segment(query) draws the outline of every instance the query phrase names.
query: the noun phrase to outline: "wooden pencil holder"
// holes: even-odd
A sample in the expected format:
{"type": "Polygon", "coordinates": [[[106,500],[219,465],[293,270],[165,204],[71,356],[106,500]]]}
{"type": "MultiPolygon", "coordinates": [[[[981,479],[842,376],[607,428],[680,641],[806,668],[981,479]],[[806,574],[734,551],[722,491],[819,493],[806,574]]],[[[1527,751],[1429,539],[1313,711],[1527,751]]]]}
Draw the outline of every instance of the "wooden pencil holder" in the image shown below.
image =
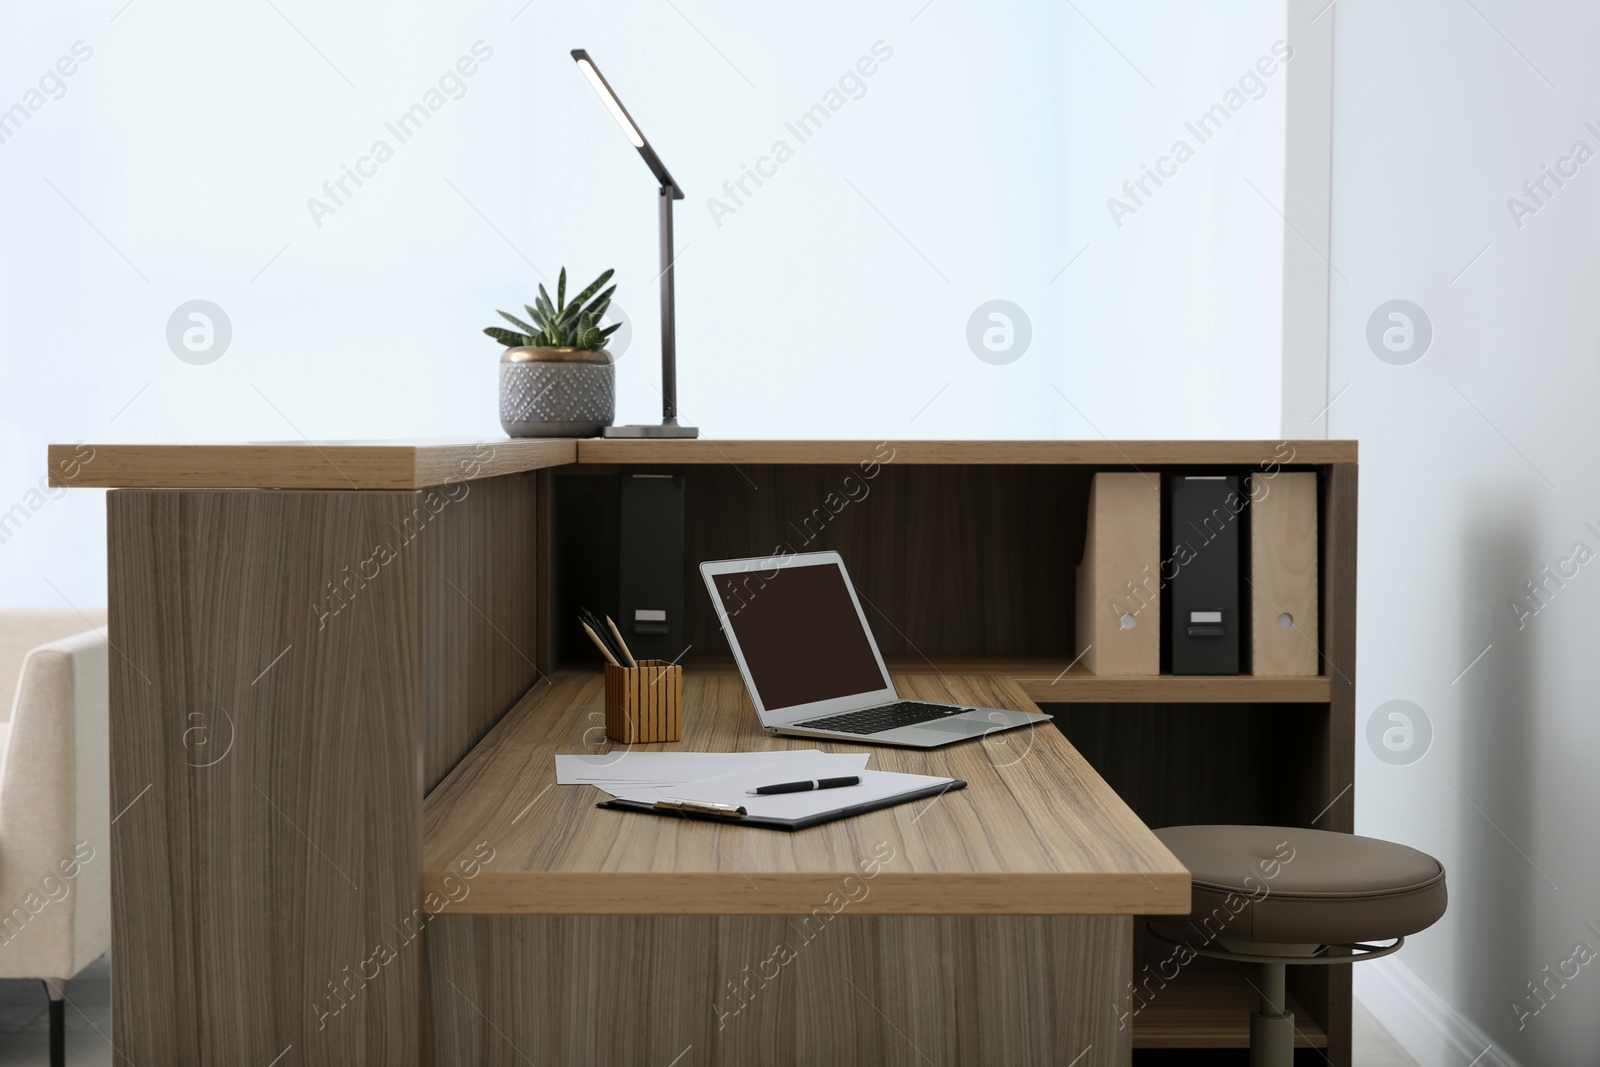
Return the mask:
{"type": "Polygon", "coordinates": [[[640,660],[634,669],[605,664],[605,727],[607,737],[618,742],[633,744],[680,741],[682,730],[682,700],[683,672],[681,666],[658,660],[640,660]]]}

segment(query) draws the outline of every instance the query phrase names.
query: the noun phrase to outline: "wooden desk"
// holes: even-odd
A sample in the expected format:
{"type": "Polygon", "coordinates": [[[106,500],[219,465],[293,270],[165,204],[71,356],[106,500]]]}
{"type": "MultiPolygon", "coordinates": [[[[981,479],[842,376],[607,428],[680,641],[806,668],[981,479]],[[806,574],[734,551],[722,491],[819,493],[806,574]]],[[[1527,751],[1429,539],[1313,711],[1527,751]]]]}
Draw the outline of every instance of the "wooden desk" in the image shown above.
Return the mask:
{"type": "MultiPolygon", "coordinates": [[[[51,484],[114,487],[108,499],[111,692],[114,1035],[131,1063],[393,1065],[568,1061],[547,1035],[616,1034],[610,1053],[632,1063],[639,1003],[703,1027],[706,982],[761,969],[798,915],[762,913],[786,892],[801,900],[864,844],[895,849],[864,899],[852,902],[782,975],[807,967],[855,982],[771,983],[741,1012],[738,1038],[687,1038],[659,1061],[689,1067],[720,1047],[763,1061],[774,1048],[825,1063],[842,1046],[861,1062],[924,1061],[900,1037],[924,1034],[944,1063],[1027,1062],[1050,1044],[1050,1062],[1072,1062],[1075,1018],[1118,1019],[1129,999],[1099,1000],[1108,960],[1151,962],[1127,910],[1170,908],[1179,874],[1139,847],[1117,853],[1110,842],[1144,840],[1128,822],[1249,821],[1353,829],[1356,447],[1353,442],[813,442],[701,441],[297,442],[237,445],[51,446],[51,484]],[[747,840],[708,830],[730,864],[682,829],[632,830],[640,817],[594,812],[552,786],[475,868],[469,823],[504,811],[456,780],[493,772],[524,796],[487,735],[560,728],[587,697],[562,671],[592,667],[567,620],[580,597],[603,605],[614,573],[616,475],[639,469],[684,475],[686,561],[757,554],[786,539],[845,554],[887,656],[902,669],[1000,677],[1012,699],[1047,703],[1066,739],[932,808],[908,830],[898,809],[830,830],[747,840]],[[1106,678],[1072,671],[1074,567],[1093,472],[1252,468],[1270,462],[1319,474],[1322,675],[1314,678],[1106,678]],[[575,1012],[558,1027],[524,1033],[527,990],[558,991],[575,1012]],[[639,913],[641,876],[664,901],[722,893],[719,914],[639,913]],[[824,515],[821,502],[867,459],[881,466],[868,498],[824,515]],[[660,871],[627,869],[639,833],[664,841],[660,871]],[[971,1045],[970,1005],[1011,1028],[971,1045]],[[1056,815],[1119,829],[1098,840],[1062,833],[1056,815]],[[984,796],[1028,816],[978,824],[984,796]],[[507,722],[501,720],[543,678],[562,680],[507,722]],[[467,895],[431,920],[430,898],[467,895]],[[952,985],[951,973],[982,977],[983,988],[952,985]],[[960,830],[929,844],[922,825],[960,830]],[[737,864],[756,885],[741,890],[728,873],[737,864]],[[455,823],[440,805],[461,788],[455,823]],[[541,914],[472,914],[518,906],[541,914]],[[692,981],[662,981],[688,963],[692,981]],[[851,838],[882,826],[883,842],[851,838]]],[[[1242,1046],[1246,1031],[1204,1006],[1239,1001],[1243,976],[1195,966],[1195,988],[1166,987],[1130,1024],[1134,1047],[1242,1046]]],[[[1291,984],[1309,1037],[1336,1067],[1349,1065],[1349,974],[1304,967],[1291,984]]],[[[686,566],[686,624],[695,680],[728,708],[737,693],[703,589],[686,566]]],[[[1126,1063],[1126,1029],[1106,1031],[1079,1063],[1126,1063]]]]}
{"type": "MultiPolygon", "coordinates": [[[[513,1047],[536,1062],[665,1063],[693,1045],[697,1064],[773,1063],[775,1034],[808,1049],[798,1063],[1049,1062],[1065,1049],[1094,1050],[1083,1063],[1123,1063],[1130,1036],[1111,1011],[1130,981],[1131,915],[1188,912],[1189,875],[1050,723],[936,750],[873,748],[872,767],[962,778],[969,788],[793,834],[598,809],[599,789],[553,785],[556,753],[616,751],[595,727],[604,703],[601,676],[565,672],[536,687],[429,796],[424,805],[424,892],[458,898],[428,932],[429,965],[449,979],[432,990],[436,1062],[514,1062],[513,1047]],[[730,993],[781,946],[796,956],[790,967],[771,962],[746,991],[730,993]],[[635,937],[648,939],[655,956],[648,966],[631,959],[635,937]],[[540,965],[554,945],[562,946],[559,974],[540,965]],[[638,916],[606,923],[559,917],[638,916]],[[478,1016],[465,1003],[495,1002],[478,1016]],[[883,1013],[865,1009],[853,987],[883,1013]],[[518,916],[497,922],[464,916],[518,916]]],[[[684,741],[641,750],[742,751],[816,747],[843,752],[860,747],[766,736],[736,674],[686,676],[684,741]]],[[[895,679],[902,695],[1034,710],[1017,684],[1004,678],[920,675],[895,679]]]]}
{"type": "MultiPolygon", "coordinates": [[[[551,788],[556,753],[622,751],[593,729],[603,706],[603,678],[588,672],[562,674],[536,687],[430,795],[424,803],[424,889],[438,891],[482,840],[493,841],[497,856],[474,878],[470,896],[450,914],[805,914],[881,843],[897,857],[873,882],[871,896],[851,909],[856,914],[1026,914],[1059,915],[1187,913],[1188,874],[1053,726],[1044,724],[935,750],[871,748],[873,768],[963,779],[970,786],[926,803],[898,806],[792,835],[596,809],[601,792],[586,786],[551,788]]],[[[817,748],[860,752],[861,746],[767,736],[737,675],[690,675],[685,680],[686,723],[681,744],[635,746],[642,751],[752,751],[817,748]]],[[[904,675],[895,678],[902,696],[1036,711],[1017,684],[1005,678],[904,675]]]]}

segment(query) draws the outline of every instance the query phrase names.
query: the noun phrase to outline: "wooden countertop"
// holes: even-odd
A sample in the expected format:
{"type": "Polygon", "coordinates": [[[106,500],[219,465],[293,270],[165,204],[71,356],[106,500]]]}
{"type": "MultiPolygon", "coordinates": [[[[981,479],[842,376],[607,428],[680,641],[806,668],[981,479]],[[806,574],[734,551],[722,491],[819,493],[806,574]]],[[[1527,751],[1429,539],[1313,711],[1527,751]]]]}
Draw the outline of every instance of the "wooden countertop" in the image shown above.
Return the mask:
{"type": "Polygon", "coordinates": [[[683,440],[585,439],[578,442],[580,464],[825,464],[854,465],[866,462],[925,465],[1079,465],[1135,467],[1190,464],[1225,465],[1357,463],[1358,442],[1350,440],[1254,441],[965,440],[859,441],[720,440],[701,438],[683,440]]]}
{"type": "Polygon", "coordinates": [[[1356,441],[1115,441],[1061,440],[876,442],[872,441],[549,439],[502,439],[426,439],[383,441],[299,441],[202,444],[52,444],[48,449],[49,485],[76,487],[348,489],[403,490],[553,467],[577,465],[763,464],[854,465],[876,463],[927,465],[1085,465],[1101,467],[1148,467],[1189,464],[1247,466],[1356,463],[1358,449],[1356,441]]]}
{"type": "MultiPolygon", "coordinates": [[[[1189,875],[1053,725],[1047,723],[929,751],[871,746],[873,768],[961,777],[969,788],[794,833],[595,808],[605,796],[595,787],[554,785],[555,754],[615,751],[602,732],[603,677],[597,673],[569,673],[537,685],[424,801],[424,889],[452,900],[450,914],[807,914],[854,879],[850,908],[857,914],[1183,914],[1189,909],[1189,875]],[[482,844],[494,854],[469,880],[460,875],[482,844]],[[891,854],[871,880],[861,881],[862,863],[891,854]]],[[[690,672],[685,679],[684,742],[640,747],[647,751],[740,751],[815,747],[837,752],[859,748],[820,740],[773,738],[761,731],[738,675],[690,672]]],[[[904,675],[894,678],[901,695],[1034,709],[1016,682],[1001,677],[904,675]]]]}
{"type": "Polygon", "coordinates": [[[405,441],[303,441],[176,445],[156,444],[50,444],[48,451],[50,485],[75,487],[346,489],[407,490],[572,464],[577,460],[576,442],[566,439],[420,439],[405,441]]]}

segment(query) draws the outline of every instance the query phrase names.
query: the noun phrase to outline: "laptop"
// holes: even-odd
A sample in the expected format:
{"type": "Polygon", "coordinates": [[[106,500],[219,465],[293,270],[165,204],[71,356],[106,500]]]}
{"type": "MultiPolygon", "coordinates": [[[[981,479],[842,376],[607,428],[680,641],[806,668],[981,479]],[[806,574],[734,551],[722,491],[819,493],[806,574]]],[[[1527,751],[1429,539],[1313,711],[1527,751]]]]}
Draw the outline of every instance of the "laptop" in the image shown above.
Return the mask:
{"type": "Polygon", "coordinates": [[[702,563],[700,567],[718,617],[763,726],[771,733],[911,747],[930,748],[1043,721],[1049,716],[1033,712],[904,700],[895,690],[840,555],[832,551],[702,563]]]}

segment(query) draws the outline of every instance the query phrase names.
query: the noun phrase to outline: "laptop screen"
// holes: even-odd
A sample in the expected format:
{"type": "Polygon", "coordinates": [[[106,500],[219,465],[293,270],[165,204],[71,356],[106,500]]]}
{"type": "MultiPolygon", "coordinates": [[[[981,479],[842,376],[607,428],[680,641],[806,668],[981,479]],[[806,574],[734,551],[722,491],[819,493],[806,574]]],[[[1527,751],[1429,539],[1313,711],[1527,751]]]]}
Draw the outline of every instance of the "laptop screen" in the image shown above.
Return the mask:
{"type": "Polygon", "coordinates": [[[771,711],[886,689],[890,683],[880,668],[866,629],[850,594],[843,569],[832,561],[809,565],[792,564],[770,571],[715,574],[713,581],[762,706],[771,711]]]}

